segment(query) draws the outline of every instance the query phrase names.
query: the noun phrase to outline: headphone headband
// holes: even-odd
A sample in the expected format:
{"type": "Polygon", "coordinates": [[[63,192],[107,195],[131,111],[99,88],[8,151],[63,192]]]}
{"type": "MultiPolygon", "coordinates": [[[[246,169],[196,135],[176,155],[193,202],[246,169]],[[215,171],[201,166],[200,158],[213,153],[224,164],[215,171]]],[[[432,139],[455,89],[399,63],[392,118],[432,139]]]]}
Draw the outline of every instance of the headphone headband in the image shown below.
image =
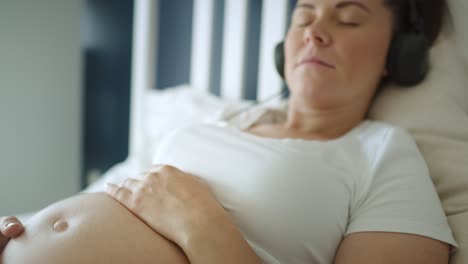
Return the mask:
{"type": "Polygon", "coordinates": [[[422,34],[424,34],[424,27],[423,29],[424,24],[424,20],[418,9],[416,2],[416,0],[407,0],[409,9],[408,14],[409,22],[412,32],[422,34]]]}

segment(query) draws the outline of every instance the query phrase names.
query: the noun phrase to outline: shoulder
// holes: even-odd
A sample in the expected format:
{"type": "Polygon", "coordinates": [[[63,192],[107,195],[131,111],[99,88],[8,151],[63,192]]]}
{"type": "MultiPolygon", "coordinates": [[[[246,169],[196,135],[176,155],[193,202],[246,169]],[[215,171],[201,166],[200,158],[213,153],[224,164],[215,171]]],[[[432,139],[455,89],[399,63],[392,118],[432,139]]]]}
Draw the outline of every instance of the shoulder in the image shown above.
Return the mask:
{"type": "Polygon", "coordinates": [[[366,162],[365,167],[365,172],[361,176],[363,181],[377,181],[376,177],[382,179],[395,180],[395,178],[402,178],[409,179],[408,175],[413,175],[413,180],[417,179],[426,181],[430,178],[427,165],[415,141],[408,131],[402,128],[382,122],[369,120],[364,123],[356,137],[361,144],[362,152],[365,157],[366,162]]]}
{"type": "Polygon", "coordinates": [[[375,165],[385,157],[407,153],[420,160],[421,155],[415,141],[409,132],[403,128],[379,121],[366,120],[358,127],[354,137],[358,142],[369,161],[375,165]]]}
{"type": "Polygon", "coordinates": [[[388,143],[388,141],[399,141],[414,142],[413,138],[408,131],[400,127],[383,122],[379,121],[369,120],[364,120],[358,129],[357,136],[360,140],[367,142],[370,140],[375,140],[371,143],[377,143],[379,144],[388,143]]]}
{"type": "MultiPolygon", "coordinates": [[[[416,250],[429,249],[433,252],[438,252],[434,257],[440,257],[445,258],[448,251],[447,243],[456,245],[436,191],[434,187],[426,164],[415,142],[409,133],[404,129],[384,123],[372,121],[366,123],[360,130],[359,137],[365,146],[367,166],[363,172],[358,178],[357,188],[350,206],[350,221],[346,232],[347,238],[342,245],[349,245],[349,251],[346,255],[346,259],[356,252],[354,246],[363,246],[368,247],[391,243],[402,245],[405,250],[411,245],[417,246],[416,250]],[[362,244],[363,240],[367,240],[367,244],[362,244]],[[379,234],[375,232],[384,232],[379,234]]],[[[442,263],[440,262],[427,262],[414,254],[415,259],[411,259],[397,263],[442,263]],[[410,262],[417,259],[420,261],[410,262]]],[[[389,254],[401,248],[395,248],[387,252],[382,251],[374,256],[389,254]]],[[[367,263],[359,261],[355,263],[367,263]]]]}
{"type": "MultiPolygon", "coordinates": [[[[357,177],[357,185],[358,187],[354,202],[353,208],[358,208],[366,203],[373,203],[379,200],[383,201],[397,199],[406,201],[407,203],[398,206],[407,207],[415,197],[423,196],[420,200],[430,201],[434,204],[440,204],[436,195],[429,173],[428,167],[411,135],[404,129],[381,122],[369,121],[361,134],[362,148],[362,152],[365,157],[361,174],[357,177]],[[412,191],[408,192],[409,188],[417,191],[412,191]]],[[[411,212],[405,210],[404,214],[411,215],[411,212]]],[[[412,209],[423,206],[419,204],[412,209]]]]}

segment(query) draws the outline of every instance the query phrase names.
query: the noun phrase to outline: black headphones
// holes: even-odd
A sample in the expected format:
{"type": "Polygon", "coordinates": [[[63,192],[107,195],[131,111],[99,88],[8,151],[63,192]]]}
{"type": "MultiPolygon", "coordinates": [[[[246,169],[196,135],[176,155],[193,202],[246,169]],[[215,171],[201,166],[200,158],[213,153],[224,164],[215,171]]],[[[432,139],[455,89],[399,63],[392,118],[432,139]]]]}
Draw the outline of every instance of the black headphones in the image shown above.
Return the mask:
{"type": "MultiPolygon", "coordinates": [[[[429,42],[423,31],[423,18],[417,8],[415,0],[407,0],[408,4],[407,8],[409,9],[404,17],[404,24],[409,25],[397,32],[393,38],[387,57],[387,66],[388,75],[386,79],[399,85],[404,86],[413,86],[423,81],[429,70],[429,42]]],[[[284,79],[284,40],[275,46],[275,62],[276,68],[281,77],[284,79]]]]}

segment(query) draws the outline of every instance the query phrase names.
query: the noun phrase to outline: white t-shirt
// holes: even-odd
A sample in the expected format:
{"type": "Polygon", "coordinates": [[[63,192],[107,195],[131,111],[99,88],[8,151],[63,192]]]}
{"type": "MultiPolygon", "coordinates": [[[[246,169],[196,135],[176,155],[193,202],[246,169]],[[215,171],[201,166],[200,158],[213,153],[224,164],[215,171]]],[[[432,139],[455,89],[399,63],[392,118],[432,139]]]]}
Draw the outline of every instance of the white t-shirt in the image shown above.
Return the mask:
{"type": "Polygon", "coordinates": [[[277,139],[262,137],[247,133],[235,127],[200,124],[177,130],[162,143],[154,159],[154,164],[172,165],[184,171],[198,175],[207,181],[221,205],[226,209],[254,251],[267,263],[332,263],[337,249],[344,236],[351,233],[363,231],[384,231],[416,234],[433,238],[459,247],[454,239],[426,166],[413,140],[404,130],[380,122],[366,121],[338,139],[323,142],[299,139],[277,139]]]}

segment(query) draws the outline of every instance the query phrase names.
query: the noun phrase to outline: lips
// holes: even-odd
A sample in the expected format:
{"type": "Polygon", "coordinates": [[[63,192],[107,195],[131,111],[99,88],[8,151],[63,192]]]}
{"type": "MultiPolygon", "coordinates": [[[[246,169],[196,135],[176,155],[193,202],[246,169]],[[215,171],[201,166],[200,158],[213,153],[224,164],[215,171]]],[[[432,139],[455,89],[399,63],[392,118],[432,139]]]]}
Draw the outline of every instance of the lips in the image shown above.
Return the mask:
{"type": "Polygon", "coordinates": [[[327,67],[333,69],[335,69],[335,66],[316,57],[310,57],[302,60],[297,63],[297,67],[298,66],[306,64],[315,64],[327,67]]]}

